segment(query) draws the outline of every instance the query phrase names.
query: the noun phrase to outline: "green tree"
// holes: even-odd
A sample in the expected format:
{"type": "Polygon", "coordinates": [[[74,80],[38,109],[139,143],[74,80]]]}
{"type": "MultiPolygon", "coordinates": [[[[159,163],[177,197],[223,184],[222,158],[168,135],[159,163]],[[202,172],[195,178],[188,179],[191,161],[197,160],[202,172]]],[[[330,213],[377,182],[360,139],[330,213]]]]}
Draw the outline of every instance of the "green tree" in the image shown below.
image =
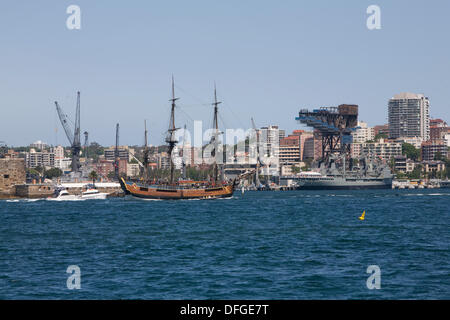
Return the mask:
{"type": "Polygon", "coordinates": [[[96,171],[95,172],[94,170],[90,172],[89,177],[91,179],[92,179],[94,185],[95,185],[95,181],[98,179],[98,175],[96,171]]]}
{"type": "Polygon", "coordinates": [[[41,166],[38,166],[33,169],[38,172],[40,176],[43,176],[45,172],[45,168],[41,166]]]}
{"type": "Polygon", "coordinates": [[[411,172],[407,175],[409,179],[420,179],[424,176],[423,175],[422,169],[423,171],[422,165],[419,164],[414,168],[412,172],[411,172]]]}
{"type": "Polygon", "coordinates": [[[420,150],[416,148],[412,145],[408,143],[403,143],[402,146],[402,154],[406,156],[409,159],[411,159],[415,161],[419,160],[420,156],[420,150]]]}
{"type": "Polygon", "coordinates": [[[298,166],[292,165],[291,168],[292,173],[296,174],[300,172],[300,168],[298,166]]]}
{"type": "Polygon", "coordinates": [[[98,142],[93,142],[87,147],[88,149],[88,156],[93,159],[94,162],[97,162],[100,155],[104,155],[104,147],[97,143],[98,142]]]}
{"type": "Polygon", "coordinates": [[[52,168],[48,170],[47,169],[44,173],[44,176],[49,179],[57,178],[62,176],[63,173],[61,169],[57,168],[52,168]]]}
{"type": "Polygon", "coordinates": [[[406,174],[402,172],[396,172],[396,178],[398,179],[402,179],[406,177],[406,174]]]}
{"type": "Polygon", "coordinates": [[[388,137],[388,135],[384,133],[380,133],[376,135],[374,139],[376,141],[380,140],[381,139],[387,139],[388,137]]]}

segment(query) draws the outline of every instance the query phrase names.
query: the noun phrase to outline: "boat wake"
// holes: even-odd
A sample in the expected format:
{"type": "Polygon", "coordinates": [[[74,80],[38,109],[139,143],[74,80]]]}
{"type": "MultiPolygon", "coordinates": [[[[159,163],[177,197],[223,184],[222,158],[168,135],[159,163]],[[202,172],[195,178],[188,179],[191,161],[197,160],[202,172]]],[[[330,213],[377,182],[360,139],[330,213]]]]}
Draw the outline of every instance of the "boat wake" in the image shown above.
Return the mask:
{"type": "Polygon", "coordinates": [[[45,200],[44,198],[39,198],[41,199],[16,199],[6,200],[6,202],[11,203],[22,203],[33,202],[45,200]]]}
{"type": "Polygon", "coordinates": [[[75,199],[66,199],[50,198],[45,199],[48,201],[54,201],[58,202],[67,201],[84,201],[89,199],[81,199],[83,198],[75,199]]]}

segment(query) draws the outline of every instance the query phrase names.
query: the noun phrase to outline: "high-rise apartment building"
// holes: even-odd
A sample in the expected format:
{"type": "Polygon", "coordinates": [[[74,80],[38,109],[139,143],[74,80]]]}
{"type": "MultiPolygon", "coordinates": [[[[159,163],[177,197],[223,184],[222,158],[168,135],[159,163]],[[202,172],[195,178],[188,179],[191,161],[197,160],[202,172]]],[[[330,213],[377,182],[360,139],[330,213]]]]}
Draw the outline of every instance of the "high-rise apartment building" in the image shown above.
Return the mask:
{"type": "Polygon", "coordinates": [[[402,137],[420,137],[425,141],[430,139],[429,100],[423,94],[405,93],[400,93],[389,100],[388,110],[389,114],[389,137],[394,139],[402,137]]]}

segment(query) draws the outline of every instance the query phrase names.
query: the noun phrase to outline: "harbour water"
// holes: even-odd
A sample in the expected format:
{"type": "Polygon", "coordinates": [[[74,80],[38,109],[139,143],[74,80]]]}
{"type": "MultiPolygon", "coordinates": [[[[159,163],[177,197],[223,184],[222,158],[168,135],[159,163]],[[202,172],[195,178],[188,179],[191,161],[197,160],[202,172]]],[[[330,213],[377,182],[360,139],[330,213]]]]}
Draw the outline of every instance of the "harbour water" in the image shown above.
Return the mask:
{"type": "Polygon", "coordinates": [[[390,190],[253,192],[236,192],[234,198],[214,200],[149,201],[122,198],[71,202],[31,201],[0,201],[0,299],[450,299],[450,189],[428,190],[390,190]],[[65,271],[69,265],[78,265],[81,271],[81,290],[68,290],[66,284],[69,274],[65,271]],[[381,289],[369,290],[366,285],[368,265],[378,265],[381,270],[381,289]],[[357,219],[365,209],[365,220],[357,219]]]}

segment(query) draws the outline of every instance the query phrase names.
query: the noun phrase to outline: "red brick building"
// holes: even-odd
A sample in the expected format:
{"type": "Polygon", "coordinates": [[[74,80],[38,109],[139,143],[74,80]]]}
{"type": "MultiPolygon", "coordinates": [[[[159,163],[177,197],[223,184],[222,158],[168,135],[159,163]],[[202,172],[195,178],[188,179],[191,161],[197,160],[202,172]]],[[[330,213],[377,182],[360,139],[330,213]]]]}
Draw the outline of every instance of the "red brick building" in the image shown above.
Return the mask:
{"type": "Polygon", "coordinates": [[[440,140],[443,138],[444,134],[450,132],[450,127],[448,127],[447,123],[441,119],[433,119],[431,120],[430,121],[430,140],[440,140]]]}
{"type": "MultiPolygon", "coordinates": [[[[115,169],[114,168],[114,161],[110,160],[99,160],[99,161],[95,166],[95,170],[99,176],[103,177],[107,177],[109,173],[114,173],[115,169]]],[[[127,173],[127,160],[123,159],[119,159],[119,175],[126,175],[127,173]]]]}

